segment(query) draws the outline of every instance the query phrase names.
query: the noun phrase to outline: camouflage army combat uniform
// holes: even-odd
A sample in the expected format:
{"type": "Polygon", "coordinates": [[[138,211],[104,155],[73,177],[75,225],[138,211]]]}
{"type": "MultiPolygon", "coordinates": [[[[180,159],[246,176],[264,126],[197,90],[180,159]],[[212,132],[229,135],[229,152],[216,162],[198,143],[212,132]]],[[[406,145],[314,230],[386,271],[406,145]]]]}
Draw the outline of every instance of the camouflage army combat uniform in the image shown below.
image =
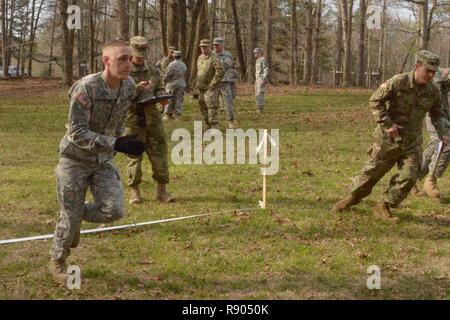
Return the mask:
{"type": "MultiPolygon", "coordinates": [[[[234,129],[234,123],[235,117],[233,103],[233,99],[232,82],[234,77],[233,66],[233,59],[232,55],[229,51],[223,50],[220,52],[215,52],[221,61],[222,65],[224,69],[224,75],[221,81],[218,86],[218,91],[221,98],[226,115],[229,127],[234,129]]],[[[221,38],[215,38],[213,44],[224,45],[224,40],[221,38]]]]}
{"type": "Polygon", "coordinates": [[[79,236],[79,230],[83,220],[98,223],[107,223],[115,221],[124,215],[123,190],[118,170],[115,165],[113,159],[116,137],[122,136],[125,130],[124,121],[127,109],[135,95],[135,85],[132,79],[122,81],[119,91],[116,92],[108,87],[101,73],[85,76],[71,87],[69,93],[70,105],[68,129],[59,146],[60,159],[55,171],[57,182],[57,190],[60,207],[60,216],[57,223],[52,247],[50,251],[52,261],[63,261],[69,256],[71,246],[74,247],[75,237],[79,236]],[[89,187],[94,198],[94,202],[85,203],[86,192],[89,187]]]}
{"type": "MultiPolygon", "coordinates": [[[[370,108],[378,124],[374,132],[374,143],[368,152],[369,158],[358,177],[354,178],[351,188],[351,195],[338,202],[333,208],[334,212],[342,211],[358,203],[371,192],[376,183],[396,164],[400,171],[392,177],[388,188],[385,192],[383,199],[375,208],[374,213],[383,218],[397,220],[390,216],[389,208],[396,208],[406,197],[415,183],[419,173],[421,158],[422,130],[422,122],[426,114],[429,113],[432,123],[438,130],[440,137],[446,133],[442,122],[443,116],[438,88],[431,82],[423,86],[415,84],[414,71],[395,76],[382,85],[370,98],[370,108]],[[403,126],[397,138],[392,138],[385,130],[390,128],[395,124],[403,126]]],[[[428,51],[421,51],[419,55],[421,61],[426,61],[430,66],[438,67],[440,58],[428,51]]]]}
{"type": "MultiPolygon", "coordinates": [[[[419,176],[419,180],[421,180],[430,172],[432,172],[435,166],[434,174],[429,174],[424,183],[424,190],[429,197],[438,198],[441,196],[436,184],[436,179],[442,177],[450,162],[450,146],[448,145],[443,148],[438,159],[436,159],[437,153],[436,155],[437,146],[440,140],[436,130],[432,123],[430,116],[426,115],[426,126],[429,137],[429,141],[422,158],[422,164],[419,176]]],[[[434,79],[436,85],[440,88],[441,94],[441,100],[445,121],[446,135],[450,137],[450,112],[448,96],[450,91],[450,77],[447,70],[441,69],[436,72],[434,79]]]]}
{"type": "Polygon", "coordinates": [[[175,60],[170,63],[167,68],[164,76],[163,81],[166,85],[165,86],[166,92],[171,95],[176,97],[170,101],[165,110],[165,114],[171,118],[175,112],[175,116],[181,116],[183,107],[183,100],[184,90],[186,86],[185,76],[187,69],[185,63],[180,60],[181,56],[181,51],[175,51],[174,54],[175,60]]]}
{"type": "MultiPolygon", "coordinates": [[[[200,109],[207,127],[218,127],[218,86],[224,75],[224,69],[220,60],[215,53],[211,51],[209,55],[201,54],[197,61],[197,80],[196,85],[199,91],[198,102],[199,100],[200,109]]],[[[210,40],[201,40],[200,46],[210,46],[210,40]]]]}
{"type": "MultiPolygon", "coordinates": [[[[167,156],[168,150],[167,141],[162,123],[161,113],[155,104],[145,107],[144,112],[145,118],[144,122],[145,126],[142,126],[136,104],[134,102],[128,110],[126,117],[126,135],[137,135],[140,140],[144,142],[146,147],[145,151],[151,163],[153,173],[152,178],[160,185],[166,185],[169,181],[168,161],[167,156]]],[[[143,65],[138,65],[133,63],[130,75],[137,84],[143,81],[151,81],[151,86],[149,90],[144,90],[137,87],[137,95],[136,102],[145,96],[158,96],[166,93],[158,71],[156,67],[145,61],[143,65]]],[[[139,156],[127,155],[128,161],[127,173],[128,179],[128,184],[132,189],[131,203],[140,203],[141,201],[139,190],[139,186],[142,181],[142,163],[143,155],[139,156]]],[[[134,39],[139,37],[135,37],[131,39],[131,44],[135,51],[135,55],[139,55],[140,48],[134,39]]]]}
{"type": "MultiPolygon", "coordinates": [[[[162,58],[158,63],[159,71],[160,69],[160,74],[161,78],[164,78],[167,70],[167,68],[169,65],[173,60],[172,56],[174,51],[176,50],[175,47],[168,47],[168,55],[162,58]]],[[[163,84],[165,84],[164,81],[163,84]]]]}
{"type": "MultiPolygon", "coordinates": [[[[269,68],[267,60],[265,57],[261,56],[256,60],[255,71],[255,87],[256,107],[261,113],[264,109],[265,88],[267,81],[268,83],[269,68]]],[[[262,49],[256,48],[253,53],[262,53],[262,49]]]]}

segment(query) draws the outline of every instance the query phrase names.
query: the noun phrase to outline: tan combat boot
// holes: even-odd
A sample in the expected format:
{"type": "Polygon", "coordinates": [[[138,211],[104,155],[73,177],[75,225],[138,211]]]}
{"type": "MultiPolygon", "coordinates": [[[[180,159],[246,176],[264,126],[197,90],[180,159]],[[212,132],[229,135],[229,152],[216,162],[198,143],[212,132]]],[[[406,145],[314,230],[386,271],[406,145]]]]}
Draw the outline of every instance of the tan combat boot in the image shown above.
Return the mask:
{"type": "Polygon", "coordinates": [[[335,204],[332,209],[332,212],[335,213],[342,212],[347,210],[352,206],[358,204],[360,201],[361,200],[351,194],[346,197],[342,199],[335,204]]]}
{"type": "Polygon", "coordinates": [[[142,203],[142,199],[140,195],[139,187],[137,186],[133,186],[135,187],[131,187],[131,197],[129,201],[130,204],[138,204],[142,203]]]}
{"type": "Polygon", "coordinates": [[[231,129],[235,129],[236,127],[236,123],[233,121],[228,121],[228,128],[231,129]]]}
{"type": "Polygon", "coordinates": [[[71,245],[71,248],[75,248],[79,245],[80,241],[81,223],[79,227],[77,230],[76,230],[73,241],[71,245]]]}
{"type": "Polygon", "coordinates": [[[395,223],[399,221],[399,218],[393,216],[388,205],[385,201],[380,201],[375,205],[374,210],[373,212],[375,216],[383,220],[395,223]]]}
{"type": "Polygon", "coordinates": [[[427,176],[424,183],[423,188],[425,192],[430,198],[434,198],[437,199],[441,197],[440,192],[437,186],[436,181],[436,177],[431,176],[427,176]]]}
{"type": "Polygon", "coordinates": [[[161,202],[166,203],[173,202],[176,200],[167,192],[166,188],[166,184],[158,184],[157,189],[157,199],[161,202]]]}
{"type": "Polygon", "coordinates": [[[55,260],[51,259],[48,268],[55,282],[62,284],[67,284],[67,279],[68,281],[69,276],[66,272],[66,265],[64,260],[55,260]]]}
{"type": "Polygon", "coordinates": [[[171,120],[173,119],[172,115],[170,115],[166,113],[165,113],[162,118],[162,120],[166,122],[171,120]]]}

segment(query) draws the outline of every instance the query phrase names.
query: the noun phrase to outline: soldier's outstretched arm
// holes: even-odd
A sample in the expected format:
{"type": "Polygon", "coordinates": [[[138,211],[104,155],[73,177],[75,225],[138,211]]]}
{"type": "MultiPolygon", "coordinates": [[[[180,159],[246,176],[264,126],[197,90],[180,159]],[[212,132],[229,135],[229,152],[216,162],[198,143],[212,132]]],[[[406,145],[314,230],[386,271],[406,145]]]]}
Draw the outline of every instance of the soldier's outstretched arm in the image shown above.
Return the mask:
{"type": "Polygon", "coordinates": [[[68,140],[77,146],[78,148],[95,152],[102,148],[114,149],[116,138],[110,137],[94,132],[89,129],[89,123],[91,116],[91,109],[93,100],[85,85],[75,84],[72,88],[69,95],[70,99],[69,124],[68,135],[68,140]]]}
{"type": "Polygon", "coordinates": [[[391,120],[386,102],[393,97],[394,97],[397,91],[395,80],[395,77],[386,82],[381,85],[372,95],[369,100],[370,108],[371,112],[375,119],[377,123],[381,124],[384,130],[391,128],[395,123],[391,120]]]}

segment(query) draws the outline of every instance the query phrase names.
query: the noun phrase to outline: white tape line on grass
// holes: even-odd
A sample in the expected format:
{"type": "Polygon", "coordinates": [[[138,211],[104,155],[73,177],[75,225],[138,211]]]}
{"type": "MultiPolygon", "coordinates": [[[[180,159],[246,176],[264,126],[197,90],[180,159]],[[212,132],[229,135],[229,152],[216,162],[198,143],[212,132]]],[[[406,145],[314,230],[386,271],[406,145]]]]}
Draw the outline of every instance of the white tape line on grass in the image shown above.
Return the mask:
{"type": "MultiPolygon", "coordinates": [[[[108,231],[118,230],[130,228],[134,227],[138,227],[150,225],[176,221],[196,218],[229,213],[251,211],[258,210],[255,208],[250,208],[248,209],[239,209],[219,212],[202,214],[186,216],[145,222],[129,224],[125,225],[114,226],[102,228],[83,230],[82,229],[81,234],[85,234],[98,233],[108,231]]],[[[44,240],[53,238],[53,233],[48,235],[44,235],[28,237],[12,239],[4,240],[0,240],[0,245],[39,240],[44,240]]]]}

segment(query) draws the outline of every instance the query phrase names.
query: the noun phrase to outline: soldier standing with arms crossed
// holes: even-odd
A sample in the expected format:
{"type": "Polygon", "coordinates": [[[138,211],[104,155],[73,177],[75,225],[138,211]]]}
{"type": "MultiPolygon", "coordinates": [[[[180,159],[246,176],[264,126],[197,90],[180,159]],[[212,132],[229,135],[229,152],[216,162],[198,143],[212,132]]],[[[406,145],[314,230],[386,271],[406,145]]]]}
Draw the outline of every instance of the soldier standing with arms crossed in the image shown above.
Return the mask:
{"type": "Polygon", "coordinates": [[[234,77],[233,60],[232,54],[228,51],[224,50],[224,42],[223,38],[215,38],[213,42],[214,50],[217,55],[220,59],[224,69],[224,75],[221,82],[218,86],[218,90],[223,102],[223,107],[224,107],[228,123],[228,128],[232,129],[235,128],[235,116],[234,112],[233,101],[232,82],[234,77]]]}
{"type": "Polygon", "coordinates": [[[199,46],[200,46],[202,53],[198,58],[197,63],[197,80],[196,85],[199,91],[198,102],[207,128],[219,129],[218,112],[218,87],[224,75],[224,69],[219,58],[215,53],[211,51],[210,40],[206,39],[202,39],[199,46]]]}
{"type": "Polygon", "coordinates": [[[264,111],[264,101],[265,95],[266,85],[268,81],[269,70],[269,66],[267,60],[264,56],[262,48],[255,48],[253,52],[256,60],[255,75],[255,89],[256,105],[258,114],[262,114],[264,111]]]}

